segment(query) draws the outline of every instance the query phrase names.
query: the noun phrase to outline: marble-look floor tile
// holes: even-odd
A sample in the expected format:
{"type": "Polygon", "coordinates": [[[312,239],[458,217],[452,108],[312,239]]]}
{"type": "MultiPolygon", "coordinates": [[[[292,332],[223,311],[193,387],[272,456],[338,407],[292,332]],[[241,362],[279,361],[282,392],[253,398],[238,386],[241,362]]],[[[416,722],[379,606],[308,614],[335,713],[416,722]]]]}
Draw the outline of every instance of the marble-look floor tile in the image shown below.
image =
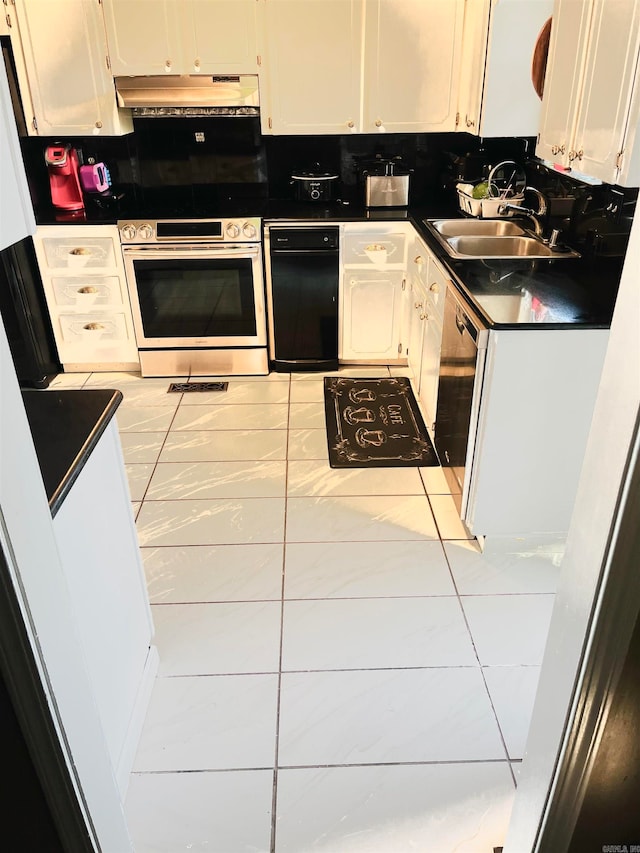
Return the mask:
{"type": "Polygon", "coordinates": [[[164,433],[158,432],[144,433],[124,432],[120,434],[120,441],[122,448],[124,460],[127,463],[139,464],[144,463],[155,463],[158,459],[165,437],[164,433]]]}
{"type": "Polygon", "coordinates": [[[473,540],[474,536],[466,528],[461,520],[459,513],[453,499],[450,494],[432,494],[429,499],[436,521],[440,535],[443,540],[473,540]]]}
{"type": "Polygon", "coordinates": [[[252,404],[256,405],[275,404],[286,404],[289,400],[289,382],[288,378],[278,382],[246,382],[242,380],[230,380],[227,390],[218,392],[208,391],[185,393],[182,400],[182,406],[197,405],[221,405],[252,404]]]}
{"type": "Polygon", "coordinates": [[[460,595],[473,595],[527,593],[555,593],[560,573],[562,554],[529,552],[521,553],[483,553],[476,542],[458,542],[445,542],[445,551],[460,595]]]}
{"type": "Polygon", "coordinates": [[[282,580],[283,544],[264,545],[233,545],[145,548],[141,549],[149,595],[152,603],[173,603],[260,600],[277,600],[281,597],[282,580]]]}
{"type": "Polygon", "coordinates": [[[284,498],[248,498],[246,499],[182,500],[145,502],[140,512],[137,524],[140,546],[241,544],[282,542],[284,537],[284,498]]]}
{"type": "Polygon", "coordinates": [[[149,463],[145,464],[126,464],[125,467],[131,498],[132,501],[142,501],[145,496],[145,493],[154,470],[154,464],[149,463]]]}
{"type": "Polygon", "coordinates": [[[413,371],[407,366],[396,366],[390,365],[388,369],[391,377],[398,377],[413,378],[413,371]]]}
{"type": "Polygon", "coordinates": [[[289,431],[288,446],[288,460],[300,460],[315,459],[328,461],[328,450],[326,432],[324,429],[297,429],[289,431]]]}
{"type": "Polygon", "coordinates": [[[55,376],[50,382],[48,387],[49,389],[80,388],[86,384],[90,378],[92,374],[84,372],[86,373],[61,373],[55,376]]]}
{"type": "Polygon", "coordinates": [[[160,456],[160,462],[242,461],[255,461],[273,459],[285,460],[287,450],[287,430],[215,430],[172,432],[168,434],[160,456]]]}
{"type": "Polygon", "coordinates": [[[133,767],[134,772],[260,768],[274,767],[275,752],[278,675],[244,675],[161,678],[156,679],[133,767]]]}
{"type": "Polygon", "coordinates": [[[481,664],[487,666],[540,665],[546,643],[554,600],[554,595],[506,595],[464,596],[461,599],[481,664]]]}
{"type": "Polygon", "coordinates": [[[147,500],[165,500],[189,498],[243,498],[284,497],[286,482],[286,463],[282,461],[256,461],[248,462],[228,461],[202,462],[159,463],[155,470],[147,496],[147,500]]]}
{"type": "Polygon", "coordinates": [[[515,791],[507,763],[491,763],[318,768],[281,770],[278,774],[276,853],[312,853],[390,853],[412,851],[427,853],[486,853],[504,843],[515,791]]]}
{"type": "Polygon", "coordinates": [[[424,488],[417,467],[332,469],[327,463],[320,460],[298,460],[288,462],[288,495],[293,496],[386,495],[424,495],[424,488]]]}
{"type": "Polygon", "coordinates": [[[303,382],[299,382],[291,383],[290,403],[324,403],[324,380],[321,378],[303,382]]]}
{"type": "Polygon", "coordinates": [[[503,667],[484,667],[483,672],[507,747],[510,759],[521,759],[524,754],[539,678],[540,666],[505,666],[503,667]]]}
{"type": "Polygon", "coordinates": [[[324,403],[302,402],[300,403],[293,403],[290,405],[289,426],[293,429],[324,429],[326,425],[324,403]]]}
{"type": "Polygon", "coordinates": [[[121,405],[116,412],[116,419],[118,427],[121,432],[167,432],[176,414],[176,408],[172,406],[129,406],[121,405]]]}
{"type": "Polygon", "coordinates": [[[180,406],[175,419],[171,427],[172,431],[213,430],[287,429],[288,421],[288,404],[266,404],[261,406],[247,404],[245,405],[218,405],[200,406],[192,405],[180,406]]]}
{"type": "MultiPolygon", "coordinates": [[[[127,375],[127,379],[117,379],[110,385],[119,389],[123,395],[123,405],[167,406],[177,408],[183,394],[169,391],[169,387],[175,380],[171,378],[140,378],[127,375]]],[[[87,386],[96,386],[93,375],[87,386]]]]}
{"type": "MultiPolygon", "coordinates": [[[[389,368],[385,365],[377,365],[373,366],[367,365],[350,365],[348,366],[341,366],[337,371],[326,371],[321,374],[322,377],[340,377],[363,378],[385,378],[389,376],[389,368]]],[[[319,378],[317,373],[309,372],[291,373],[292,384],[295,381],[312,381],[319,378]]]]}
{"type": "Polygon", "coordinates": [[[421,467],[418,469],[422,478],[426,492],[430,495],[450,495],[450,489],[442,468],[438,466],[432,466],[428,467],[421,467]]]}
{"type": "Polygon", "coordinates": [[[285,598],[334,598],[455,595],[455,590],[440,541],[408,541],[400,542],[289,543],[285,551],[285,598]]]}
{"type": "Polygon", "coordinates": [[[141,502],[132,502],[131,507],[132,505],[132,511],[134,519],[135,520],[136,519],[139,512],[141,506],[141,502]]]}
{"type": "Polygon", "coordinates": [[[160,659],[159,676],[232,674],[277,672],[279,659],[281,606],[279,602],[242,602],[238,603],[152,605],[153,617],[156,630],[155,639],[160,659]]]}
{"type": "MultiPolygon", "coordinates": [[[[120,388],[125,384],[140,384],[148,380],[142,377],[139,371],[135,372],[115,371],[110,371],[106,372],[93,372],[89,378],[87,384],[95,387],[110,388],[120,388]]],[[[166,380],[167,385],[169,381],[178,381],[177,380],[166,380]]]]}
{"type": "Polygon", "coordinates": [[[426,496],[368,496],[364,497],[345,497],[289,498],[287,506],[287,542],[408,540],[415,539],[438,539],[437,529],[426,496]]]}
{"type": "Polygon", "coordinates": [[[350,599],[287,601],[284,607],[282,670],[314,670],[361,669],[442,666],[477,666],[477,660],[457,596],[407,599],[350,599]]]}
{"type": "Polygon", "coordinates": [[[273,770],[215,773],[132,774],[126,801],[125,813],[136,853],[228,853],[269,853],[270,848],[273,770]]]}
{"type": "Polygon", "coordinates": [[[283,673],[281,688],[279,766],[314,766],[318,765],[506,759],[495,718],[479,668],[437,668],[433,669],[292,673],[283,673]]]}

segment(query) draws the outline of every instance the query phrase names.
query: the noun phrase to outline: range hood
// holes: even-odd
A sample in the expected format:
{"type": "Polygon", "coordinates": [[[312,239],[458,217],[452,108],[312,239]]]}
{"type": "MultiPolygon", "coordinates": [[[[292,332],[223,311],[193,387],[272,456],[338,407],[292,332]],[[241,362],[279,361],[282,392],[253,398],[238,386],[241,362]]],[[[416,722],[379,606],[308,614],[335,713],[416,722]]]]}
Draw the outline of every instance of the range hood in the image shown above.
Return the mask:
{"type": "Polygon", "coordinates": [[[137,76],[115,77],[115,83],[118,106],[131,108],[134,116],[143,117],[199,116],[255,116],[259,114],[258,75],[219,76],[197,75],[167,75],[163,76],[137,76]]]}

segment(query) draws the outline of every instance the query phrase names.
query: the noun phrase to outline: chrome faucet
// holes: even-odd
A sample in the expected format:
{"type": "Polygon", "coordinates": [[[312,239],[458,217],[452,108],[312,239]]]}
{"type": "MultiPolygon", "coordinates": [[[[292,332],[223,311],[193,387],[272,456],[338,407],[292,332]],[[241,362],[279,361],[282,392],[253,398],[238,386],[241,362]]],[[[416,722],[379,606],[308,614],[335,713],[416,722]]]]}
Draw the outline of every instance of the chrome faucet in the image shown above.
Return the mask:
{"type": "Polygon", "coordinates": [[[543,226],[540,219],[546,215],[548,206],[545,196],[535,187],[528,186],[524,188],[523,193],[529,191],[536,195],[538,202],[538,209],[537,211],[530,208],[508,202],[498,207],[498,213],[503,214],[510,211],[517,212],[527,217],[533,222],[535,235],[541,239],[543,232],[543,226]]]}

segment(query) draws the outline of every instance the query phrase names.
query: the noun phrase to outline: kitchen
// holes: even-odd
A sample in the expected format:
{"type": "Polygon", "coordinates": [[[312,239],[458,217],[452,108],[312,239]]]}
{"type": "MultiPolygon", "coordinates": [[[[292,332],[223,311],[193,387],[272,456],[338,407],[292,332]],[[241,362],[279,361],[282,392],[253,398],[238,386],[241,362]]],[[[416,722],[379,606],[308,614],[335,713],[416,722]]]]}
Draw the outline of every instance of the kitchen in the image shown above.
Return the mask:
{"type": "MultiPolygon", "coordinates": [[[[357,141],[357,138],[358,137],[348,137],[348,140],[352,140],[352,139],[356,140],[356,142],[354,142],[354,147],[357,141]]],[[[109,162],[108,158],[105,155],[105,161],[109,162]]],[[[276,139],[274,136],[274,144],[276,144],[276,139]]],[[[40,143],[40,150],[42,146],[42,143],[40,143]]],[[[52,227],[56,227],[58,226],[54,226],[52,227]]],[[[291,144],[293,144],[292,142],[291,144]]],[[[354,179],[355,181],[355,178],[354,179]]]]}

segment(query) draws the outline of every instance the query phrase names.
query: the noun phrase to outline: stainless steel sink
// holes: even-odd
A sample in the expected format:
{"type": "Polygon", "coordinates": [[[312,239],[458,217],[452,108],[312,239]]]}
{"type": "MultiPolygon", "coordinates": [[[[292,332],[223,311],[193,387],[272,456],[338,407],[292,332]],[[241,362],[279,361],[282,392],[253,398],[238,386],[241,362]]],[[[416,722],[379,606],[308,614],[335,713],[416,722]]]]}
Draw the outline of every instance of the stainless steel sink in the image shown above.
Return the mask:
{"type": "Polygon", "coordinates": [[[445,238],[468,235],[479,236],[511,236],[522,235],[526,232],[520,225],[507,219],[487,219],[483,220],[457,219],[444,219],[442,220],[432,220],[428,221],[435,230],[445,238]]]}
{"type": "Polygon", "coordinates": [[[520,258],[530,259],[569,258],[581,257],[576,251],[551,246],[529,232],[517,222],[503,219],[488,220],[472,219],[451,219],[449,220],[425,220],[425,223],[450,256],[461,259],[503,258],[507,259],[520,258]]]}

